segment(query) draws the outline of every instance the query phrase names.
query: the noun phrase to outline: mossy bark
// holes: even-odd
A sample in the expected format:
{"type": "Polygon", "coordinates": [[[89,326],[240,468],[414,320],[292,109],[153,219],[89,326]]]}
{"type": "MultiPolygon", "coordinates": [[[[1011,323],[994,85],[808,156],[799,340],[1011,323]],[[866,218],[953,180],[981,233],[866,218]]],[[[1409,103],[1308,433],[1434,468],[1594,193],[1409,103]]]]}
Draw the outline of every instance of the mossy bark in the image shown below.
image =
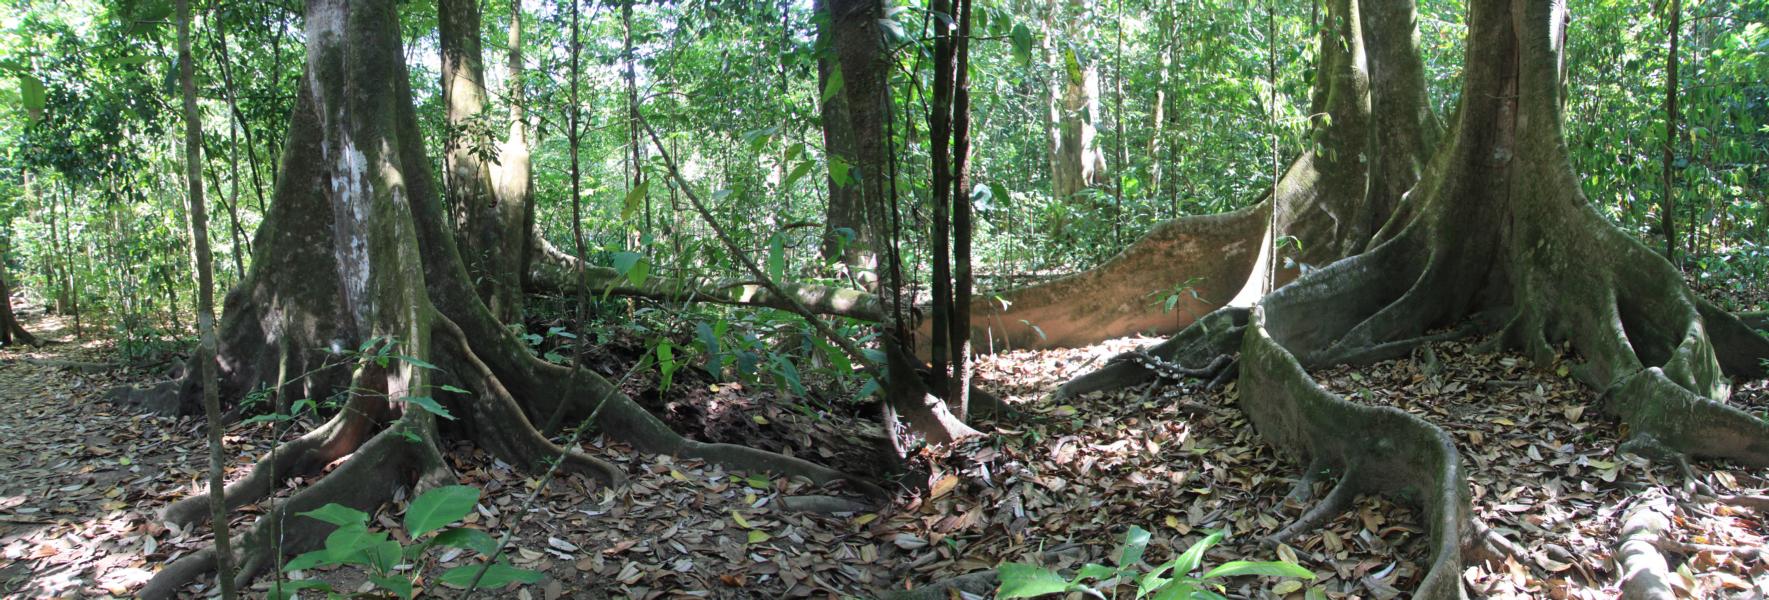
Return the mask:
{"type": "MultiPolygon", "coordinates": [[[[461,435],[514,465],[540,468],[549,457],[564,457],[567,466],[617,486],[625,475],[614,466],[556,445],[537,432],[532,424],[561,407],[575,421],[597,413],[600,431],[643,451],[698,458],[739,471],[770,471],[828,483],[848,476],[798,459],[741,447],[685,441],[595,373],[559,367],[539,360],[494,316],[470,278],[427,165],[412,103],[393,0],[309,0],[306,17],[308,57],[275,195],[250,273],[230,297],[215,363],[222,368],[216,389],[231,400],[260,387],[275,390],[284,406],[299,398],[344,398],[345,407],[319,428],[273,451],[247,477],[222,492],[229,508],[257,502],[290,477],[316,478],[315,483],[268,507],[236,549],[242,584],[272,565],[276,553],[298,553],[320,544],[330,527],[292,515],[333,501],[371,512],[405,487],[424,487],[453,479],[441,457],[443,435],[461,435]],[[452,416],[444,428],[436,415],[405,400],[414,397],[435,398],[452,416]],[[358,360],[350,354],[360,348],[388,348],[392,361],[358,360]],[[444,391],[444,384],[467,390],[465,394],[444,391]],[[321,469],[342,458],[329,474],[321,469]]],[[[183,557],[161,569],[141,593],[147,598],[169,597],[216,564],[213,551],[183,557]]],[[[193,406],[190,393],[209,383],[194,375],[134,395],[162,407],[193,406]]],[[[190,527],[202,513],[205,494],[171,505],[166,519],[190,527]]],[[[860,481],[859,491],[880,494],[879,488],[860,481]]]]}

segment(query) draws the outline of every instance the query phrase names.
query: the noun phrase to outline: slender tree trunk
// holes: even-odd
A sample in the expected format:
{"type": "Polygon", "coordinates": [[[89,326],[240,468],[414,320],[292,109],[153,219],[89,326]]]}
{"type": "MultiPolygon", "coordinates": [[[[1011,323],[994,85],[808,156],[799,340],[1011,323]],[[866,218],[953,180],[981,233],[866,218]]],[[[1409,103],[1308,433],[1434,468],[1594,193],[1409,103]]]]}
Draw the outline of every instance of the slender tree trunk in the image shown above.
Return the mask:
{"type": "Polygon", "coordinates": [[[952,306],[950,235],[950,209],[952,201],[951,160],[951,140],[952,90],[954,80],[956,55],[952,37],[955,11],[950,0],[933,0],[930,4],[934,19],[932,103],[930,107],[929,126],[932,185],[931,283],[933,299],[932,308],[931,362],[933,389],[943,394],[947,391],[952,348],[948,331],[952,306]]]}
{"type": "Polygon", "coordinates": [[[1666,122],[1662,156],[1662,171],[1663,194],[1660,210],[1662,232],[1666,239],[1665,258],[1678,265],[1676,251],[1677,235],[1675,222],[1677,206],[1675,198],[1675,171],[1674,158],[1677,140],[1679,39],[1681,26],[1681,0],[1670,0],[1668,33],[1669,41],[1666,67],[1665,110],[1666,122]]]}
{"type": "MultiPolygon", "coordinates": [[[[185,135],[186,180],[189,196],[188,214],[197,287],[196,308],[200,341],[199,356],[210,357],[216,356],[215,312],[213,302],[213,259],[209,243],[202,177],[202,134],[190,45],[191,14],[188,0],[177,0],[178,28],[179,75],[182,92],[185,135]]],[[[204,385],[203,404],[207,420],[209,470],[208,482],[210,490],[222,490],[225,485],[223,430],[224,425],[216,385],[204,385]]],[[[214,544],[218,559],[216,568],[221,596],[226,600],[233,600],[237,595],[232,567],[227,510],[221,494],[212,494],[209,501],[211,525],[215,535],[214,544]]],[[[215,360],[200,360],[203,381],[211,383],[218,379],[215,360]]]]}
{"type": "MultiPolygon", "coordinates": [[[[845,83],[851,123],[856,141],[856,176],[867,212],[877,223],[885,223],[894,211],[887,186],[892,176],[887,127],[890,117],[889,64],[879,23],[886,13],[883,0],[833,0],[829,3],[836,50],[845,83]]],[[[941,443],[976,433],[950,414],[941,400],[930,397],[915,375],[915,366],[907,340],[912,340],[906,319],[907,300],[903,297],[903,270],[889,239],[880,239],[875,249],[889,278],[882,286],[885,307],[891,312],[884,325],[887,332],[883,342],[888,374],[884,387],[888,412],[904,416],[915,430],[926,436],[930,442],[941,443]]]]}
{"type": "Polygon", "coordinates": [[[973,0],[956,0],[959,7],[953,107],[953,151],[952,198],[953,269],[952,312],[948,332],[952,354],[952,380],[946,391],[949,405],[953,406],[958,420],[969,419],[971,372],[969,359],[972,352],[972,342],[969,330],[973,286],[972,261],[972,205],[969,192],[969,161],[971,149],[971,105],[969,75],[973,0]]]}

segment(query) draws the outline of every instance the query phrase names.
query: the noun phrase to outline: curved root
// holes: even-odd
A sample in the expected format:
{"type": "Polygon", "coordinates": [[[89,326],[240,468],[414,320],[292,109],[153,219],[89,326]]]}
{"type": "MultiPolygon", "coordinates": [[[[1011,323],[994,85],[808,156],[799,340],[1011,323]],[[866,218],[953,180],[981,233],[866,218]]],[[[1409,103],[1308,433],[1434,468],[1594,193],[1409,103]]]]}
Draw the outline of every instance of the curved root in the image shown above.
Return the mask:
{"type": "Polygon", "coordinates": [[[1255,308],[1241,352],[1240,406],[1266,441],[1307,458],[1310,469],[1339,468],[1346,472],[1329,497],[1275,537],[1281,539],[1314,527],[1343,509],[1352,497],[1361,492],[1391,493],[1420,504],[1426,514],[1431,546],[1429,566],[1414,596],[1435,599],[1460,598],[1461,544],[1470,509],[1459,455],[1447,434],[1424,420],[1398,409],[1354,404],[1325,390],[1309,377],[1298,360],[1266,329],[1265,306],[1255,308]]]}
{"type": "MultiPolygon", "coordinates": [[[[434,420],[428,413],[414,410],[391,426],[374,435],[334,471],[262,514],[237,546],[235,580],[243,589],[256,577],[277,563],[278,553],[292,554],[317,548],[335,526],[310,519],[289,523],[297,514],[335,503],[370,513],[393,499],[397,490],[407,484],[426,486],[443,482],[448,472],[435,445],[434,420]],[[417,434],[419,442],[409,442],[401,431],[417,434]]],[[[214,571],[217,560],[211,547],[175,560],[156,574],[139,593],[140,597],[152,600],[170,598],[200,576],[214,571]]]]}

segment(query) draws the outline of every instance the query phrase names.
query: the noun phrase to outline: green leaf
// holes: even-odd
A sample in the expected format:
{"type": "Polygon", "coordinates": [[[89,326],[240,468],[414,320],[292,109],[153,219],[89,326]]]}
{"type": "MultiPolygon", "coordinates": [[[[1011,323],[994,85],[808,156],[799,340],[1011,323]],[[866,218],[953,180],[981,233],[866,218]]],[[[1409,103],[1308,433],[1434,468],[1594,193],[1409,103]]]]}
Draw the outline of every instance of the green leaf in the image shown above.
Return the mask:
{"type": "Polygon", "coordinates": [[[449,411],[432,398],[423,396],[410,396],[405,398],[405,401],[437,416],[454,421],[455,418],[449,411]]]}
{"type": "Polygon", "coordinates": [[[612,255],[613,266],[618,273],[626,277],[631,284],[636,286],[641,285],[645,282],[648,276],[650,266],[648,261],[640,254],[632,252],[617,252],[612,255]]]}
{"type": "Polygon", "coordinates": [[[1252,575],[1287,577],[1295,577],[1303,579],[1314,579],[1314,574],[1310,571],[1297,565],[1281,562],[1266,562],[1230,561],[1210,570],[1203,575],[1203,579],[1252,575]]]}
{"type": "Polygon", "coordinates": [[[1187,575],[1198,568],[1206,551],[1211,547],[1223,540],[1227,535],[1227,530],[1217,530],[1195,543],[1172,562],[1175,574],[1180,576],[1187,575]]]}
{"type": "Polygon", "coordinates": [[[1125,541],[1117,553],[1116,564],[1121,568],[1131,567],[1141,561],[1147,546],[1151,538],[1150,532],[1133,524],[1125,536],[1125,541]]]}
{"type": "Polygon", "coordinates": [[[785,263],[784,250],[784,237],[777,233],[770,237],[766,268],[768,277],[775,282],[781,282],[784,278],[785,263]]]}
{"type": "MultiPolygon", "coordinates": [[[[1196,585],[1188,581],[1162,580],[1162,584],[1157,586],[1153,589],[1146,590],[1154,593],[1153,600],[1190,600],[1196,597],[1201,591],[1196,585]]],[[[1143,596],[1145,592],[1139,588],[1139,597],[1143,596]]]]}
{"type": "Polygon", "coordinates": [[[789,189],[800,179],[805,176],[814,165],[814,163],[807,161],[801,161],[794,166],[781,185],[782,189],[789,189]]]}
{"type": "Polygon", "coordinates": [[[1071,590],[1071,584],[1054,571],[1034,565],[1019,563],[1003,563],[998,570],[1000,584],[997,590],[997,598],[1003,600],[1014,598],[1030,598],[1049,594],[1065,592],[1071,590]]]}
{"type": "Polygon", "coordinates": [[[641,206],[643,201],[647,195],[649,186],[650,180],[646,179],[640,181],[638,185],[633,186],[628,192],[625,197],[621,214],[621,220],[630,220],[641,206]]]}
{"type": "Polygon", "coordinates": [[[1078,583],[1084,580],[1104,580],[1109,579],[1115,576],[1119,573],[1118,569],[1095,563],[1090,563],[1083,566],[1077,573],[1072,582],[1078,583]]]}
{"type": "MultiPolygon", "coordinates": [[[[499,589],[511,583],[533,583],[542,579],[544,574],[534,571],[516,568],[502,562],[491,564],[479,582],[479,587],[486,589],[499,589]]],[[[441,574],[440,581],[445,584],[464,588],[470,584],[482,565],[465,565],[450,569],[441,574]]]]}
{"type": "Polygon", "coordinates": [[[406,513],[404,523],[408,534],[414,538],[461,519],[470,514],[480,495],[480,491],[472,486],[455,485],[436,488],[428,491],[413,500],[406,513]]]}
{"type": "Polygon", "coordinates": [[[328,535],[324,543],[324,547],[330,559],[336,562],[350,562],[360,550],[375,542],[365,524],[355,523],[337,528],[328,535]]]}
{"type": "Polygon", "coordinates": [[[28,74],[21,74],[19,86],[23,108],[35,119],[39,117],[46,104],[46,89],[44,83],[35,76],[28,74]]]}
{"type": "Polygon", "coordinates": [[[850,175],[850,166],[847,161],[839,156],[832,155],[828,159],[830,175],[831,181],[838,187],[845,187],[854,182],[850,175]]]}
{"type": "Polygon", "coordinates": [[[337,564],[328,551],[322,549],[301,554],[290,560],[284,564],[284,572],[289,572],[317,567],[337,564]]]}
{"type": "Polygon", "coordinates": [[[1015,58],[1022,66],[1029,65],[1032,57],[1031,51],[1034,41],[1032,31],[1023,23],[1015,24],[1011,33],[1012,51],[1015,58]]]}
{"type": "Polygon", "coordinates": [[[369,518],[369,514],[335,503],[331,503],[314,510],[298,514],[338,526],[344,526],[354,524],[366,524],[369,518]]]}
{"type": "Polygon", "coordinates": [[[438,545],[465,549],[489,556],[496,550],[497,542],[490,534],[481,530],[461,527],[444,530],[434,538],[434,543],[438,545]]]}
{"type": "Polygon", "coordinates": [[[402,548],[398,541],[390,539],[384,539],[365,548],[364,552],[369,563],[377,572],[385,573],[390,572],[398,565],[402,557],[402,548]]]}
{"type": "Polygon", "coordinates": [[[400,598],[410,600],[414,593],[414,586],[411,580],[403,576],[394,575],[392,576],[370,576],[369,580],[377,586],[393,593],[400,598]]]}
{"type": "Polygon", "coordinates": [[[843,74],[841,69],[838,67],[831,70],[822,92],[821,101],[827,103],[843,90],[845,83],[843,74]]]}

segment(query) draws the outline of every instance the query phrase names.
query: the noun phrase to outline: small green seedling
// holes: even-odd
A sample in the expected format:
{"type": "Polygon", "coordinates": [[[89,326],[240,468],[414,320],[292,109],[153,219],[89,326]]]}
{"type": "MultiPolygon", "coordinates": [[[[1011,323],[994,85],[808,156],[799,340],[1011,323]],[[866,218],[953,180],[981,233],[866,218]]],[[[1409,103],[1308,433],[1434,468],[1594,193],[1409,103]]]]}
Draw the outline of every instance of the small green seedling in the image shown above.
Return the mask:
{"type": "MultiPolygon", "coordinates": [[[[1116,567],[1087,563],[1072,579],[1065,579],[1054,570],[1035,565],[1020,563],[1003,563],[998,570],[1000,582],[996,597],[1002,599],[1039,597],[1048,594],[1079,592],[1095,598],[1105,598],[1124,583],[1134,583],[1137,590],[1136,599],[1151,597],[1155,600],[1223,599],[1219,579],[1250,575],[1314,579],[1313,572],[1291,563],[1230,561],[1194,577],[1206,550],[1225,539],[1226,529],[1211,533],[1171,560],[1144,572],[1142,558],[1151,537],[1150,532],[1132,525],[1115,557],[1116,567]]],[[[1310,599],[1321,597],[1319,590],[1309,590],[1310,599]]]]}

